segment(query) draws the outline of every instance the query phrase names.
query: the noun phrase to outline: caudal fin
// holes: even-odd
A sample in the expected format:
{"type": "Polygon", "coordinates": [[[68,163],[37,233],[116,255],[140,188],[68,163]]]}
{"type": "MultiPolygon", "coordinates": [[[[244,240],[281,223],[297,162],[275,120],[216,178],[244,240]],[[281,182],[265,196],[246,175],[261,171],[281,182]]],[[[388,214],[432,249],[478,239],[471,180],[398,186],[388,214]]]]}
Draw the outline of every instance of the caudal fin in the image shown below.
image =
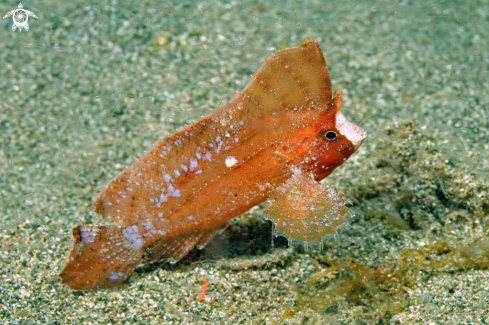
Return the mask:
{"type": "Polygon", "coordinates": [[[123,235],[122,229],[116,226],[105,226],[86,225],[73,228],[74,245],[73,249],[60,275],[62,282],[72,289],[80,290],[84,290],[96,288],[108,288],[118,285],[126,279],[136,266],[140,260],[144,251],[143,245],[136,245],[128,241],[123,235]]]}

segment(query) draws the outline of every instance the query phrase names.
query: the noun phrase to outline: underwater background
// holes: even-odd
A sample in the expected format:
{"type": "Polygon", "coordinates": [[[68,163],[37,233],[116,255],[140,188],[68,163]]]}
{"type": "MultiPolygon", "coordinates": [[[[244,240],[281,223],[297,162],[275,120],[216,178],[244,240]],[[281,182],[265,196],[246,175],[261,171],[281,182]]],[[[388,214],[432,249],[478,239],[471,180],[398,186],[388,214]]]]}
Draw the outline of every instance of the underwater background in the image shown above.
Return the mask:
{"type": "MultiPolygon", "coordinates": [[[[489,43],[489,1],[439,1],[375,1],[111,1],[27,1],[22,4],[39,18],[29,17],[29,31],[12,31],[12,16],[1,20],[0,36],[0,324],[100,324],[130,323],[160,324],[489,324],[489,43]],[[72,246],[71,229],[80,224],[105,223],[93,210],[94,197],[114,178],[160,140],[226,102],[246,86],[251,76],[275,50],[300,44],[305,37],[318,40],[327,61],[334,89],[342,89],[344,100],[342,110],[349,120],[365,129],[369,136],[357,152],[322,183],[340,189],[351,201],[356,216],[335,237],[325,241],[323,250],[288,246],[283,236],[271,241],[271,222],[265,221],[263,209],[258,207],[237,218],[201,252],[196,249],[177,264],[143,262],[123,285],[109,290],[71,291],[57,277],[72,246]],[[206,282],[208,288],[199,300],[206,282]]],[[[0,5],[2,16],[19,5],[5,0],[0,5]]]]}

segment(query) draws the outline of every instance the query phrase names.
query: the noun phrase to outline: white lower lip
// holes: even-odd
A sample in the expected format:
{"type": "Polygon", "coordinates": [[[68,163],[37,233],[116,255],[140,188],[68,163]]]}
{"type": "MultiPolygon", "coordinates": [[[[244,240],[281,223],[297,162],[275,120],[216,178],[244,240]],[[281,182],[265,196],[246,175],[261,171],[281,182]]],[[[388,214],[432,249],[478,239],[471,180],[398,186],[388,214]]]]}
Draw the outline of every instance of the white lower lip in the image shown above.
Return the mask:
{"type": "Polygon", "coordinates": [[[353,145],[356,149],[362,142],[366,137],[365,131],[356,125],[348,121],[342,113],[338,112],[336,115],[336,127],[342,135],[344,135],[353,145]]]}

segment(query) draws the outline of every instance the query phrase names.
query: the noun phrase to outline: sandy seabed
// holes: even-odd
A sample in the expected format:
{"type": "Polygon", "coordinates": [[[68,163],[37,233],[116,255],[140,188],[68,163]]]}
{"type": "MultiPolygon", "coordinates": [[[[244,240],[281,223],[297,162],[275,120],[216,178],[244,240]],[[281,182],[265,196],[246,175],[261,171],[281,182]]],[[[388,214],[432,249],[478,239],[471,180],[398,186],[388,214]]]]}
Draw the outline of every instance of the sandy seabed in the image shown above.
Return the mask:
{"type": "MultiPolygon", "coordinates": [[[[489,202],[489,116],[488,1],[426,1],[305,1],[301,4],[276,2],[214,1],[195,3],[191,1],[97,2],[26,2],[22,4],[39,18],[29,18],[29,31],[12,31],[12,17],[2,20],[0,48],[0,324],[465,324],[489,324],[489,202]],[[60,283],[59,274],[71,246],[71,229],[83,223],[103,224],[101,217],[93,212],[93,199],[106,184],[160,140],[232,98],[273,51],[300,44],[305,37],[317,39],[324,53],[335,89],[343,90],[343,113],[362,128],[370,135],[359,150],[323,183],[340,189],[351,201],[356,216],[336,237],[326,241],[324,249],[305,251],[300,247],[289,248],[281,236],[271,246],[271,226],[260,207],[233,220],[227,230],[201,251],[194,251],[176,265],[144,262],[120,288],[82,292],[72,291],[60,283]],[[207,280],[208,286],[203,299],[198,299],[207,280]]],[[[3,14],[17,7],[13,2],[0,4],[3,14]]]]}

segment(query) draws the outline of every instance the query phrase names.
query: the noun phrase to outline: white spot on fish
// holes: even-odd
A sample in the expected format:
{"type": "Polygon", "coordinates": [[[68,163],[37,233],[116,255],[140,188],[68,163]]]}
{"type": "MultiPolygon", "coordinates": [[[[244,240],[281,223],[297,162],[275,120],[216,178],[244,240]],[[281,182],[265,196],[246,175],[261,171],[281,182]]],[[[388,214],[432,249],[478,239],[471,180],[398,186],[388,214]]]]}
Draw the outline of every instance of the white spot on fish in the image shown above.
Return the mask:
{"type": "Polygon", "coordinates": [[[191,215],[186,218],[189,220],[195,220],[195,218],[191,215]]]}
{"type": "Polygon", "coordinates": [[[210,152],[206,152],[204,159],[210,161],[211,161],[211,153],[210,152]]]}
{"type": "Polygon", "coordinates": [[[112,272],[109,276],[108,278],[113,281],[115,281],[120,278],[120,277],[122,274],[123,273],[116,272],[112,272]]]}
{"type": "Polygon", "coordinates": [[[152,230],[152,233],[155,234],[161,235],[165,235],[167,233],[163,230],[152,230]]]}
{"type": "Polygon", "coordinates": [[[177,189],[176,190],[172,192],[171,196],[176,197],[180,197],[181,195],[180,191],[181,190],[177,189]]]}
{"type": "Polygon", "coordinates": [[[224,142],[220,141],[215,151],[217,152],[215,153],[219,153],[221,149],[223,143],[224,142]]]}
{"type": "Polygon", "coordinates": [[[136,225],[132,225],[127,227],[122,230],[123,236],[126,240],[125,246],[130,249],[137,250],[141,249],[143,247],[144,243],[138,228],[136,225]]]}
{"type": "Polygon", "coordinates": [[[168,201],[168,200],[167,196],[162,193],[161,194],[159,200],[160,203],[163,203],[168,201]]]}
{"type": "Polygon", "coordinates": [[[178,170],[174,170],[174,174],[176,178],[180,177],[180,172],[178,170]]]}
{"type": "Polygon", "coordinates": [[[196,159],[192,159],[191,158],[189,167],[190,171],[194,171],[195,169],[198,165],[198,163],[196,159]]]}
{"type": "Polygon", "coordinates": [[[174,144],[181,146],[182,145],[182,141],[179,139],[178,139],[174,141],[174,144]]]}
{"type": "Polygon", "coordinates": [[[143,222],[142,224],[146,230],[150,230],[154,228],[154,226],[152,222],[143,222]]]}
{"type": "MultiPolygon", "coordinates": [[[[142,223],[146,231],[152,231],[150,230],[154,229],[154,227],[153,223],[149,222],[144,222],[142,223]]],[[[151,235],[151,234],[147,232],[145,233],[144,234],[145,237],[150,237],[151,235]]]]}
{"type": "Polygon", "coordinates": [[[168,173],[167,173],[163,174],[163,176],[164,180],[168,183],[170,182],[172,178],[171,177],[168,173]]]}
{"type": "Polygon", "coordinates": [[[194,173],[197,174],[201,174],[202,172],[202,170],[198,170],[194,173]]]}
{"type": "Polygon", "coordinates": [[[92,243],[95,241],[95,237],[96,237],[99,231],[99,229],[97,228],[80,228],[81,240],[85,243],[92,243]]]}
{"type": "Polygon", "coordinates": [[[231,167],[237,164],[238,160],[234,157],[227,157],[225,161],[225,163],[227,167],[231,167]]]}
{"type": "Polygon", "coordinates": [[[182,163],[181,168],[184,172],[187,172],[188,170],[188,168],[184,165],[182,163]]]}

